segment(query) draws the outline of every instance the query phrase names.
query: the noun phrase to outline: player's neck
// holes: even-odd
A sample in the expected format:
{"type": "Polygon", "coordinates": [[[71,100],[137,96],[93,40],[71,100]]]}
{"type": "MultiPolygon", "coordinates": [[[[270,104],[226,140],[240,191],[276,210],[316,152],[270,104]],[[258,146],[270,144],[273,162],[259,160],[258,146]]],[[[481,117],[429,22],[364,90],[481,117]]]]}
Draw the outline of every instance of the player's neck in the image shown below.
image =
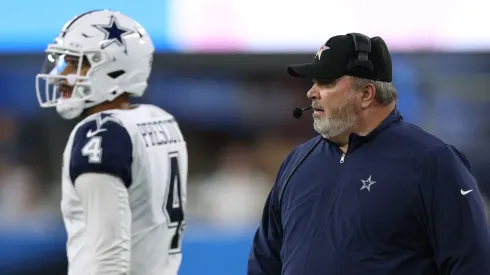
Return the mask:
{"type": "Polygon", "coordinates": [[[86,116],[88,116],[97,113],[109,110],[120,109],[125,110],[130,109],[129,97],[125,94],[124,94],[109,102],[105,102],[87,109],[86,108],[85,115],[86,116]]]}

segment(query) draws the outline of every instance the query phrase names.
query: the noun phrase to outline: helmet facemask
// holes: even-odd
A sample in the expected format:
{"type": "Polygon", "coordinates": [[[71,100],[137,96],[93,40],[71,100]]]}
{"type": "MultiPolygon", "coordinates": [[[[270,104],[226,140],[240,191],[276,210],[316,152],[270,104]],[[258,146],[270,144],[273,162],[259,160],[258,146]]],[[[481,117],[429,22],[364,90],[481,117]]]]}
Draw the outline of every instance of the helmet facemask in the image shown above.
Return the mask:
{"type": "Polygon", "coordinates": [[[91,101],[94,95],[89,76],[95,65],[101,61],[102,57],[100,52],[80,52],[72,51],[55,47],[48,47],[47,54],[41,73],[36,76],[36,89],[37,97],[41,107],[45,108],[52,107],[56,107],[58,113],[65,119],[72,119],[81,115],[83,110],[92,106],[91,101]]]}

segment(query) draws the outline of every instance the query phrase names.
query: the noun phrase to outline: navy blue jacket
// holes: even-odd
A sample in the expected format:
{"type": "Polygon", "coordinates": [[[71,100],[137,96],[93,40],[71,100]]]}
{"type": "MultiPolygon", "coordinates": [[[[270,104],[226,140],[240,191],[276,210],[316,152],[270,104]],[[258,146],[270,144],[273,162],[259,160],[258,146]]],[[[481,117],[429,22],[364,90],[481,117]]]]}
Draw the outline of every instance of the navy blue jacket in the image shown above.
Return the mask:
{"type": "Polygon", "coordinates": [[[248,275],[469,275],[490,274],[490,235],[483,202],[468,162],[461,152],[419,128],[403,121],[396,108],[376,129],[366,136],[351,135],[347,153],[343,154],[337,146],[318,136],[296,148],[283,162],[274,185],[266,202],[261,223],[255,235],[248,263],[248,275]]]}

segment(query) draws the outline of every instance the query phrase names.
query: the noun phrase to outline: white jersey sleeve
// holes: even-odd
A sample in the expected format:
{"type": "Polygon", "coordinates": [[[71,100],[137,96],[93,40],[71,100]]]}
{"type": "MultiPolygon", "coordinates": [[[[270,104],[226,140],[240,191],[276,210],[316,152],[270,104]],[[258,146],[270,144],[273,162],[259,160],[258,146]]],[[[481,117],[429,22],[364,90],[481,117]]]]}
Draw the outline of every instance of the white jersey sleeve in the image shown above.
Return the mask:
{"type": "Polygon", "coordinates": [[[128,192],[121,179],[112,175],[95,173],[85,173],[76,178],[75,185],[76,189],[86,214],[84,220],[86,224],[85,233],[87,237],[87,255],[89,264],[86,271],[88,275],[114,275],[129,274],[130,268],[131,228],[131,214],[128,197],[128,192]]]}

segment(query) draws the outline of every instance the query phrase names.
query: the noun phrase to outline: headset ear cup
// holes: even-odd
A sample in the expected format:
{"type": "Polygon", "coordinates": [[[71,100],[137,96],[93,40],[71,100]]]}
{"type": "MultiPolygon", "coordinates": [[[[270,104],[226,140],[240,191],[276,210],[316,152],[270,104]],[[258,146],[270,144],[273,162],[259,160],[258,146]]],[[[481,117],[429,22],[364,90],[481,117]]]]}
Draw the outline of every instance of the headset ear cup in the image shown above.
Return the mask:
{"type": "Polygon", "coordinates": [[[374,67],[371,61],[367,60],[351,60],[348,65],[348,69],[351,71],[357,72],[361,71],[362,72],[374,72],[374,67]]]}
{"type": "Polygon", "coordinates": [[[369,59],[369,54],[371,51],[371,42],[369,37],[365,35],[358,33],[349,33],[353,40],[356,52],[358,53],[357,59],[351,60],[348,65],[348,69],[354,72],[367,72],[371,73],[374,72],[374,67],[372,63],[369,59]]]}

